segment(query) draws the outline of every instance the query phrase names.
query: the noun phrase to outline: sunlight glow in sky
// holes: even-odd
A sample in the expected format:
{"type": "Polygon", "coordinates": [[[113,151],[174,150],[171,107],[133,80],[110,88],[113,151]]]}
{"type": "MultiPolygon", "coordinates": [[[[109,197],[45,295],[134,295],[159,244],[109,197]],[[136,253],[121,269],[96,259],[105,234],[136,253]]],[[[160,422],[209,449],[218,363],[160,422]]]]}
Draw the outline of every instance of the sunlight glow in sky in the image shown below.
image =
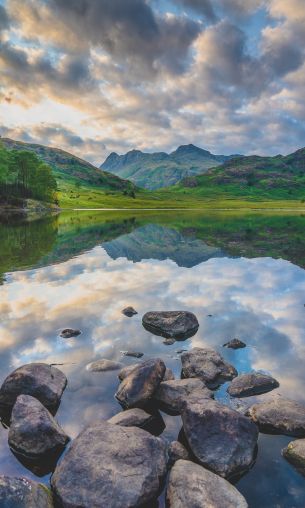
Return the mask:
{"type": "Polygon", "coordinates": [[[217,153],[232,153],[287,154],[305,145],[305,0],[4,0],[0,0],[0,134],[16,139],[58,146],[99,165],[112,150],[122,153],[133,148],[149,151],[174,149],[181,144],[192,143],[217,153]]]}

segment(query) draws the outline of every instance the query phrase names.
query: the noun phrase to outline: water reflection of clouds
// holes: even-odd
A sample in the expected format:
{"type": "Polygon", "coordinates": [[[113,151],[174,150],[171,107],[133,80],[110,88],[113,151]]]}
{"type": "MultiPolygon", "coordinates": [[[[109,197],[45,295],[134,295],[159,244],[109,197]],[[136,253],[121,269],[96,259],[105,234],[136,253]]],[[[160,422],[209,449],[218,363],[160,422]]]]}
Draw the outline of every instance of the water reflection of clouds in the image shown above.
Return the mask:
{"type": "MultiPolygon", "coordinates": [[[[121,409],[113,397],[118,381],[116,372],[96,374],[86,371],[85,366],[96,358],[105,357],[129,364],[138,360],[122,357],[120,351],[131,349],[144,352],[146,356],[162,356],[167,364],[179,376],[180,362],[176,350],[187,347],[209,345],[216,348],[242,372],[257,369],[268,371],[281,382],[279,393],[300,400],[305,400],[304,384],[305,314],[304,309],[305,271],[288,262],[266,258],[248,260],[244,259],[215,258],[189,269],[177,266],[173,261],[148,260],[134,263],[123,258],[112,260],[102,248],[97,247],[87,253],[58,265],[11,274],[8,283],[0,288],[0,371],[1,381],[15,367],[31,361],[42,361],[50,363],[62,363],[69,382],[58,413],[58,418],[68,434],[74,437],[84,425],[92,421],[110,417],[121,409]],[[165,347],[161,337],[154,336],[142,328],[141,317],[148,310],[183,309],[195,312],[201,325],[198,332],[192,339],[165,347]],[[234,336],[243,340],[250,346],[241,351],[223,350],[222,345],[234,336]],[[59,330],[68,326],[82,329],[82,334],[74,339],[66,340],[59,338],[59,330]],[[128,305],[134,306],[140,314],[130,319],[121,314],[121,310],[128,305]]],[[[1,430],[0,437],[0,453],[13,470],[17,459],[9,457],[9,451],[3,444],[6,438],[1,430]]],[[[181,423],[179,417],[175,421],[169,418],[166,434],[174,436],[181,423]]]]}

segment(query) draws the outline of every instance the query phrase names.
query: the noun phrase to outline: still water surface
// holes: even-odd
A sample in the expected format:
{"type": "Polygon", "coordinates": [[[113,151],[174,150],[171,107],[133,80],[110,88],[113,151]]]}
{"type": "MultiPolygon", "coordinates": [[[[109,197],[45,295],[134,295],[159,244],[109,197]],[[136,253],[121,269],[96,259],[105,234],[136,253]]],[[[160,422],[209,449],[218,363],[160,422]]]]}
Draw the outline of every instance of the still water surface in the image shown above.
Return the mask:
{"type": "MultiPolygon", "coordinates": [[[[179,348],[188,349],[195,346],[213,346],[242,373],[257,370],[269,373],[280,381],[280,388],[267,395],[232,402],[226,395],[226,384],[217,393],[217,398],[234,407],[249,405],[256,400],[286,396],[305,403],[305,270],[305,217],[290,215],[221,215],[190,213],[91,213],[79,212],[29,221],[3,217],[0,229],[0,384],[14,368],[29,362],[58,363],[69,379],[57,417],[64,430],[73,438],[87,425],[95,421],[108,418],[121,410],[113,395],[117,386],[117,372],[91,373],[86,370],[87,363],[100,358],[108,358],[130,364],[139,360],[121,356],[121,351],[131,350],[144,352],[143,359],[160,356],[179,378],[180,372],[179,348]],[[197,315],[201,327],[194,337],[165,347],[163,339],[146,331],[141,324],[141,315],[150,310],[179,310],[190,310],[197,315]],[[227,350],[221,346],[235,336],[246,342],[248,347],[238,351],[227,350]],[[65,340],[59,337],[60,330],[67,327],[79,328],[83,332],[78,338],[65,340]],[[122,315],[121,310],[131,304],[139,313],[131,319],[122,315]]],[[[250,508],[305,508],[305,480],[281,456],[281,449],[292,439],[284,436],[269,436],[260,434],[258,456],[253,469],[238,482],[237,487],[247,499],[250,508]]],[[[10,451],[7,444],[7,429],[0,428],[0,474],[17,475],[38,478],[20,464],[10,451]]],[[[181,418],[163,415],[167,427],[162,435],[169,440],[176,439],[181,427],[181,418]]],[[[48,476],[40,480],[48,483],[48,476]]]]}

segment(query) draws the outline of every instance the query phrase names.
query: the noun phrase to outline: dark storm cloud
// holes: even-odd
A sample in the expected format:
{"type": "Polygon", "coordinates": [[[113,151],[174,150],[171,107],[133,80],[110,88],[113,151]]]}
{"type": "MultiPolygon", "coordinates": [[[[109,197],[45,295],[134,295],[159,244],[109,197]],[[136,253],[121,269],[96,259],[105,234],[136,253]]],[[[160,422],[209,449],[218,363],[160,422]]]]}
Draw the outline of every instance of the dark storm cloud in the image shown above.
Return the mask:
{"type": "Polygon", "coordinates": [[[77,40],[80,45],[98,46],[104,49],[118,61],[122,64],[129,64],[144,74],[150,71],[154,72],[160,68],[164,68],[174,73],[181,73],[186,69],[188,53],[191,45],[198,35],[202,28],[200,23],[187,18],[172,15],[163,17],[157,16],[149,5],[143,0],[87,0],[49,0],[48,5],[54,9],[56,14],[74,34],[78,34],[77,40]]]}

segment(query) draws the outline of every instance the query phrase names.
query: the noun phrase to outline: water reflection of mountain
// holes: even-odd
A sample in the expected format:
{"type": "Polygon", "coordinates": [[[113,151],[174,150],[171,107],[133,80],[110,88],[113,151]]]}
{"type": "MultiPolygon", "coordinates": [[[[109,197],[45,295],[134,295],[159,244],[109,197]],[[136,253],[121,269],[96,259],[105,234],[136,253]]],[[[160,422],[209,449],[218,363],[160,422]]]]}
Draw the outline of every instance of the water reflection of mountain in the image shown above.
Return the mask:
{"type": "Polygon", "coordinates": [[[144,259],[152,259],[161,260],[170,259],[178,264],[178,266],[188,267],[192,267],[213,257],[222,257],[225,255],[220,248],[207,245],[204,241],[197,239],[195,233],[185,235],[176,230],[156,224],[148,224],[148,225],[138,228],[128,234],[123,235],[111,241],[105,242],[102,245],[110,257],[114,259],[122,257],[134,262],[138,262],[144,259]]]}

